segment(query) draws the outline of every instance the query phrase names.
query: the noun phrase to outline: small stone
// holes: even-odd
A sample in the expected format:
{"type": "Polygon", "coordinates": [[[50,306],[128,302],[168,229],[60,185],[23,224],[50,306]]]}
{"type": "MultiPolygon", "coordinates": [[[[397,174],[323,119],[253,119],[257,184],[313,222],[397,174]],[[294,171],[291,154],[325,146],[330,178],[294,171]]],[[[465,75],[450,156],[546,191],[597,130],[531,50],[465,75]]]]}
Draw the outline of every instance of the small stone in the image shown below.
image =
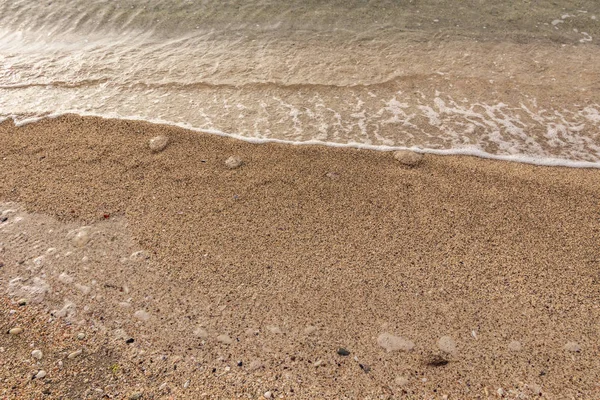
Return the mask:
{"type": "Polygon", "coordinates": [[[400,350],[405,351],[410,351],[415,347],[414,342],[411,341],[399,336],[395,336],[388,333],[381,333],[377,339],[377,343],[382,347],[388,352],[396,351],[400,350]]]}
{"type": "Polygon", "coordinates": [[[271,399],[272,397],[272,392],[268,391],[264,393],[263,396],[266,399],[271,399]]]}
{"type": "Polygon", "coordinates": [[[581,352],[581,348],[579,344],[575,342],[568,342],[564,347],[565,350],[572,352],[581,352]]]}
{"type": "Polygon", "coordinates": [[[134,252],[130,255],[129,259],[136,262],[140,262],[149,259],[150,257],[149,253],[143,250],[142,250],[134,252]]]}
{"type": "Polygon", "coordinates": [[[409,382],[409,381],[406,377],[400,376],[399,376],[395,378],[394,383],[399,386],[404,386],[408,384],[409,382]]]}
{"type": "Polygon", "coordinates": [[[86,336],[85,333],[81,332],[77,334],[77,338],[78,340],[82,340],[85,339],[86,336]]]}
{"type": "Polygon", "coordinates": [[[135,339],[134,338],[130,338],[126,340],[125,343],[130,344],[134,343],[135,339]]]}
{"type": "Polygon", "coordinates": [[[313,363],[314,368],[315,367],[318,367],[322,365],[323,365],[324,361],[323,363],[323,360],[319,360],[313,363]]]}
{"type": "Polygon", "coordinates": [[[281,334],[283,333],[279,327],[277,326],[267,326],[267,330],[273,334],[281,334]]]}
{"type": "Polygon", "coordinates": [[[304,333],[307,335],[309,335],[315,332],[316,332],[317,328],[313,326],[308,326],[304,329],[304,333]]]}
{"type": "Polygon", "coordinates": [[[47,375],[46,371],[42,370],[39,370],[37,374],[36,373],[35,378],[39,379],[43,379],[47,375]]]}
{"type": "Polygon", "coordinates": [[[74,235],[72,239],[72,243],[77,247],[83,247],[90,241],[90,237],[89,228],[87,227],[83,227],[74,233],[74,235]]]}
{"type": "Polygon", "coordinates": [[[17,301],[17,303],[19,306],[23,306],[27,305],[27,299],[23,298],[17,301]]]}
{"type": "Polygon", "coordinates": [[[130,400],[138,400],[142,398],[143,394],[142,392],[133,392],[129,397],[130,400]]]}
{"type": "Polygon", "coordinates": [[[80,349],[69,354],[67,358],[69,359],[73,359],[81,355],[82,354],[82,350],[80,349]]]}
{"type": "Polygon", "coordinates": [[[231,156],[225,161],[225,165],[230,169],[234,169],[239,167],[243,164],[243,160],[240,158],[236,156],[231,156]]]}
{"type": "Polygon", "coordinates": [[[504,396],[506,392],[501,388],[498,388],[497,393],[499,397],[503,397],[504,396]]]}
{"type": "Polygon", "coordinates": [[[445,353],[454,354],[457,352],[457,346],[455,341],[449,336],[443,336],[438,340],[437,344],[438,348],[445,353]]]}
{"type": "Polygon", "coordinates": [[[261,361],[259,360],[253,360],[249,365],[249,369],[252,371],[258,370],[259,369],[263,367],[263,365],[261,361]]]}
{"type": "Polygon", "coordinates": [[[31,356],[36,359],[41,360],[43,356],[43,354],[41,350],[37,349],[32,351],[31,356]]]}
{"type": "Polygon", "coordinates": [[[148,321],[150,318],[150,314],[147,312],[143,310],[139,310],[134,313],[134,317],[139,320],[142,321],[148,321]]]}
{"type": "Polygon", "coordinates": [[[23,332],[23,328],[17,327],[10,329],[8,333],[12,335],[18,335],[22,333],[23,332]]]}
{"type": "Polygon", "coordinates": [[[197,327],[193,332],[194,335],[199,338],[203,339],[207,339],[209,335],[207,330],[202,327],[197,327]]]}
{"type": "Polygon", "coordinates": [[[394,152],[394,158],[402,164],[410,167],[414,167],[420,164],[423,158],[422,154],[407,150],[402,150],[394,152]]]}
{"type": "Polygon", "coordinates": [[[233,339],[227,335],[224,334],[217,336],[216,340],[224,344],[229,345],[233,343],[233,339]]]}
{"type": "Polygon", "coordinates": [[[188,379],[185,383],[184,381],[183,388],[186,389],[190,386],[190,382],[188,379]]]}
{"type": "Polygon", "coordinates": [[[359,364],[359,367],[366,373],[370,372],[371,368],[369,365],[365,364],[359,364]]]}
{"type": "Polygon", "coordinates": [[[350,355],[350,351],[344,348],[340,348],[337,350],[337,354],[341,356],[346,356],[350,355]]]}
{"type": "Polygon", "coordinates": [[[155,152],[159,152],[164,150],[168,144],[169,142],[169,138],[165,136],[161,135],[152,138],[149,140],[148,145],[151,151],[155,152]]]}
{"type": "Polygon", "coordinates": [[[511,351],[518,352],[522,350],[522,344],[518,341],[511,341],[508,345],[508,349],[511,351]]]}

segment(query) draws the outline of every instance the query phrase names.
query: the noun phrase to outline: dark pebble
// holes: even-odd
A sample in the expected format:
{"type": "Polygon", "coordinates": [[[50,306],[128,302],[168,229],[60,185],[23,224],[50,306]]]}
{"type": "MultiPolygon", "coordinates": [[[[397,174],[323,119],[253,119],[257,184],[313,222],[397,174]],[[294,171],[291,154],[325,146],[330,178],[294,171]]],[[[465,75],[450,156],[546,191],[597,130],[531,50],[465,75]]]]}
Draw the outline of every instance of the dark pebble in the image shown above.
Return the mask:
{"type": "Polygon", "coordinates": [[[125,341],[127,342],[125,343],[130,344],[134,342],[134,338],[130,338],[125,341]]]}
{"type": "Polygon", "coordinates": [[[243,366],[243,362],[242,361],[238,361],[237,364],[238,367],[242,367],[243,366]]]}
{"type": "Polygon", "coordinates": [[[371,369],[371,367],[365,364],[359,364],[360,368],[366,373],[368,373],[371,369]]]}
{"type": "Polygon", "coordinates": [[[350,355],[350,353],[347,349],[343,348],[339,348],[337,351],[337,354],[341,356],[346,356],[350,355]]]}
{"type": "Polygon", "coordinates": [[[8,219],[8,217],[4,216],[6,217],[1,217],[0,219],[0,223],[1,221],[2,223],[7,221],[8,219]]]}
{"type": "Polygon", "coordinates": [[[437,367],[446,365],[450,362],[447,360],[439,355],[437,355],[432,357],[428,360],[427,365],[430,366],[437,367]]]}

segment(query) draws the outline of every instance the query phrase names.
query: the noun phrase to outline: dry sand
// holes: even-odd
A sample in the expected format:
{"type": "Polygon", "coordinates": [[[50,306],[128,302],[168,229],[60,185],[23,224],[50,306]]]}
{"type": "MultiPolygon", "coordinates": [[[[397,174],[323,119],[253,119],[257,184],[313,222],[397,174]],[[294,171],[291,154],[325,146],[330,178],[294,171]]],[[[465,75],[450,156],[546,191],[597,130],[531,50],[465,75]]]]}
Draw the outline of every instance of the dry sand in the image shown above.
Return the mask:
{"type": "Polygon", "coordinates": [[[6,300],[1,303],[0,394],[2,398],[372,398],[600,398],[600,171],[543,167],[465,157],[424,157],[416,167],[405,166],[389,153],[312,146],[258,145],[148,123],[68,116],[19,127],[9,122],[0,123],[0,284],[6,300]],[[151,151],[147,141],[160,134],[170,139],[163,151],[151,151]],[[4,333],[17,326],[24,329],[19,335],[4,333]],[[42,350],[42,359],[33,358],[32,350],[42,350]]]}

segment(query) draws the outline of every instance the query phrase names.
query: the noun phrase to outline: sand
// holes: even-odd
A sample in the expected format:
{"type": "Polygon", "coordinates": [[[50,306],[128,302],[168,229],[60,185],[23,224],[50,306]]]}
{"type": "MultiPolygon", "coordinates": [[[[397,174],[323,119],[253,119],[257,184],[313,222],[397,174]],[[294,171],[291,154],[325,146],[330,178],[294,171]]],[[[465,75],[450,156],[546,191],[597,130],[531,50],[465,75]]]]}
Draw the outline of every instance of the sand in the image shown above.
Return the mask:
{"type": "Polygon", "coordinates": [[[458,156],[426,156],[415,166],[403,165],[390,153],[313,146],[259,145],[149,123],[67,116],[18,127],[9,122],[0,123],[0,213],[0,283],[3,296],[1,330],[23,327],[19,335],[0,335],[0,397],[7,398],[241,398],[595,398],[600,396],[600,253],[600,170],[544,167],[458,156]],[[163,150],[151,151],[148,140],[161,134],[170,139],[163,150]],[[232,156],[241,162],[233,169],[225,163],[232,156]],[[30,354],[38,348],[44,355],[39,361],[30,354]],[[44,378],[32,377],[45,370],[44,378]]]}

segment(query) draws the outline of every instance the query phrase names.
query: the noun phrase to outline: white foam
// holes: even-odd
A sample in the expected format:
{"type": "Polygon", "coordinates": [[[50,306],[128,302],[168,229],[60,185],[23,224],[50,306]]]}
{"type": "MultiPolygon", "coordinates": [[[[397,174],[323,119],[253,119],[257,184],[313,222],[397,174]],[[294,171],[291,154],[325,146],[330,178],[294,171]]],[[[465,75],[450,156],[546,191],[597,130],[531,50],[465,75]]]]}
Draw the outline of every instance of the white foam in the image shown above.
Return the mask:
{"type": "MultiPolygon", "coordinates": [[[[600,168],[600,161],[582,161],[542,156],[534,156],[519,154],[492,154],[484,151],[474,146],[465,146],[449,149],[438,149],[413,146],[399,146],[375,145],[356,142],[338,143],[314,139],[303,141],[296,141],[272,138],[249,137],[234,133],[229,133],[218,130],[197,128],[187,123],[176,122],[160,119],[154,119],[137,116],[120,116],[115,113],[109,113],[105,115],[95,113],[66,111],[65,112],[49,114],[43,117],[34,117],[19,121],[18,126],[36,122],[42,119],[51,119],[70,114],[75,114],[86,117],[98,117],[106,119],[117,119],[133,121],[143,121],[155,124],[173,126],[193,131],[231,138],[255,144],[274,143],[294,145],[319,145],[340,148],[351,148],[380,151],[410,150],[426,154],[443,155],[456,155],[473,156],[488,159],[524,163],[542,166],[555,166],[575,168],[600,168]]],[[[588,110],[588,117],[596,119],[596,114],[588,110]]],[[[17,117],[11,117],[14,121],[17,117]]]]}

